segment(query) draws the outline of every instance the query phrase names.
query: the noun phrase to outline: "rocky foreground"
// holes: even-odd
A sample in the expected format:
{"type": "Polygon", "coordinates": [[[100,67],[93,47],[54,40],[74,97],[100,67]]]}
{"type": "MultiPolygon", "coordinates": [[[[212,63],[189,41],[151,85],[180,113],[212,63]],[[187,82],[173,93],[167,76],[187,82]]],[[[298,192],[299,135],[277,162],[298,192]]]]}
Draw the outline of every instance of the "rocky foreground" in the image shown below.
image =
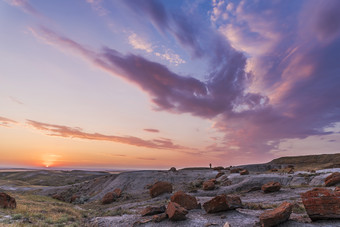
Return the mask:
{"type": "MultiPolygon", "coordinates": [[[[90,211],[95,214],[90,216],[84,215],[81,226],[214,226],[228,227],[245,226],[340,226],[340,169],[336,168],[317,170],[299,171],[291,164],[264,166],[218,167],[212,169],[202,168],[177,170],[173,167],[168,171],[146,171],[124,172],[118,175],[105,175],[68,186],[25,187],[25,191],[30,190],[36,194],[50,197],[73,206],[82,211],[90,211]]],[[[13,198],[4,192],[0,194],[0,206],[5,209],[16,209],[17,204],[13,198]]]]}
{"type": "Polygon", "coordinates": [[[340,185],[339,169],[334,168],[317,171],[294,171],[294,166],[287,165],[264,172],[254,172],[243,167],[239,168],[190,169],[162,171],[139,171],[122,173],[116,177],[105,176],[92,181],[87,181],[80,184],[65,187],[49,189],[39,192],[67,202],[91,204],[92,207],[113,212],[119,212],[119,215],[90,218],[86,220],[86,225],[91,226],[277,226],[340,226],[340,188],[335,186],[340,185]]]}

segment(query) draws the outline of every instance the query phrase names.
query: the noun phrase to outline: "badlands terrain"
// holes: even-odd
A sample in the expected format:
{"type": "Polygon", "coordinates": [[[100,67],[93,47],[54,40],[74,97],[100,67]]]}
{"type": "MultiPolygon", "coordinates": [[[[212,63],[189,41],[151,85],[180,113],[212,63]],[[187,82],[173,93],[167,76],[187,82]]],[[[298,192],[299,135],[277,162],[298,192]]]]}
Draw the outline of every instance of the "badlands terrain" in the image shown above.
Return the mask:
{"type": "Polygon", "coordinates": [[[327,155],[291,157],[278,158],[268,163],[232,167],[228,166],[208,168],[186,168],[182,169],[133,171],[118,173],[99,171],[20,170],[0,170],[0,226],[144,226],[148,227],[157,226],[195,226],[199,227],[212,226],[273,226],[276,222],[280,222],[279,226],[340,226],[340,197],[338,192],[340,183],[340,177],[335,173],[340,172],[340,154],[327,155]],[[323,210],[305,207],[309,204],[319,204],[320,202],[329,204],[321,204],[323,210]],[[8,195],[7,204],[3,205],[2,196],[8,195]],[[316,188],[316,194],[305,193],[316,188]],[[327,194],[324,199],[322,193],[327,194]]]}

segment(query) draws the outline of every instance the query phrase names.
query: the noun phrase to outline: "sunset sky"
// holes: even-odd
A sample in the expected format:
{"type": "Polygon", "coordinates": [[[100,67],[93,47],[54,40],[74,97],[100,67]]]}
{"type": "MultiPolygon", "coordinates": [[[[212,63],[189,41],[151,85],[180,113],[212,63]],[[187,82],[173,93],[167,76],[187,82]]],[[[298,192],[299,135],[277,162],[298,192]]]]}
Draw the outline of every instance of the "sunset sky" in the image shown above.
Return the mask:
{"type": "Polygon", "coordinates": [[[220,165],[225,166],[252,163],[262,163],[281,156],[339,153],[340,142],[340,0],[273,0],[269,1],[195,0],[188,1],[178,0],[59,0],[55,1],[37,0],[0,0],[0,167],[33,167],[135,169],[164,169],[173,166],[178,167],[220,165]]]}

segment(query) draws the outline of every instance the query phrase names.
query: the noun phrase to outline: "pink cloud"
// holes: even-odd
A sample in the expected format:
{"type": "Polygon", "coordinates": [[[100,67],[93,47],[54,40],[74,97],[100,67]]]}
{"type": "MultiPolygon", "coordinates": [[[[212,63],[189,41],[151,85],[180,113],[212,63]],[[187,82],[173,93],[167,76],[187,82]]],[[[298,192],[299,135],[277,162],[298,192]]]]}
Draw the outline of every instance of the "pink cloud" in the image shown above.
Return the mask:
{"type": "Polygon", "coordinates": [[[17,122],[11,119],[10,119],[3,117],[0,116],[0,126],[9,127],[10,124],[16,124],[17,122]]]}
{"type": "Polygon", "coordinates": [[[162,139],[145,140],[137,137],[131,136],[124,136],[106,135],[98,133],[90,133],[84,132],[79,128],[74,128],[66,126],[50,124],[35,121],[31,120],[27,120],[27,123],[33,127],[39,130],[46,132],[47,135],[52,136],[56,136],[68,138],[76,138],[89,140],[108,141],[126,144],[134,146],[150,148],[159,149],[172,149],[176,150],[183,149],[189,149],[185,147],[175,144],[169,139],[160,138],[162,139]]]}
{"type": "Polygon", "coordinates": [[[160,131],[156,129],[146,128],[148,129],[144,129],[144,131],[155,133],[159,133],[160,131]]]}

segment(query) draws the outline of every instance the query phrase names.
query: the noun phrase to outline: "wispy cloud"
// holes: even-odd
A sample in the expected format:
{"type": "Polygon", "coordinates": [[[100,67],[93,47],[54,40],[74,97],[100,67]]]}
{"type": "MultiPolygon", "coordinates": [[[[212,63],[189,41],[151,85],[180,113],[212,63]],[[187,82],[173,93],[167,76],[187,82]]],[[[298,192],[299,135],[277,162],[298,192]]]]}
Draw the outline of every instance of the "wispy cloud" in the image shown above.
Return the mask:
{"type": "Polygon", "coordinates": [[[13,102],[17,104],[23,105],[25,103],[22,102],[18,99],[12,96],[10,96],[9,99],[13,102]]]}
{"type": "Polygon", "coordinates": [[[6,0],[4,1],[11,5],[20,8],[22,10],[26,13],[38,18],[41,19],[47,20],[47,18],[37,10],[30,4],[28,0],[6,0]]]}
{"type": "Polygon", "coordinates": [[[177,145],[172,142],[172,140],[168,139],[160,138],[162,139],[145,140],[137,137],[129,136],[124,136],[106,135],[98,133],[88,133],[83,131],[79,128],[76,127],[74,128],[66,126],[50,124],[35,121],[31,120],[27,120],[28,124],[36,129],[46,132],[47,135],[52,136],[56,136],[70,138],[76,138],[89,140],[108,141],[126,144],[134,146],[150,148],[161,149],[188,149],[183,146],[177,145]]]}
{"type": "Polygon", "coordinates": [[[155,55],[162,58],[163,59],[164,59],[177,66],[178,65],[186,63],[186,61],[181,58],[178,54],[173,53],[173,51],[169,49],[168,49],[163,53],[156,52],[155,55]]]}
{"type": "Polygon", "coordinates": [[[148,128],[143,130],[145,131],[154,133],[158,133],[161,132],[157,129],[154,129],[148,128]]]}
{"type": "Polygon", "coordinates": [[[17,124],[17,122],[11,119],[3,117],[0,116],[0,126],[8,127],[12,124],[17,124]]]}

